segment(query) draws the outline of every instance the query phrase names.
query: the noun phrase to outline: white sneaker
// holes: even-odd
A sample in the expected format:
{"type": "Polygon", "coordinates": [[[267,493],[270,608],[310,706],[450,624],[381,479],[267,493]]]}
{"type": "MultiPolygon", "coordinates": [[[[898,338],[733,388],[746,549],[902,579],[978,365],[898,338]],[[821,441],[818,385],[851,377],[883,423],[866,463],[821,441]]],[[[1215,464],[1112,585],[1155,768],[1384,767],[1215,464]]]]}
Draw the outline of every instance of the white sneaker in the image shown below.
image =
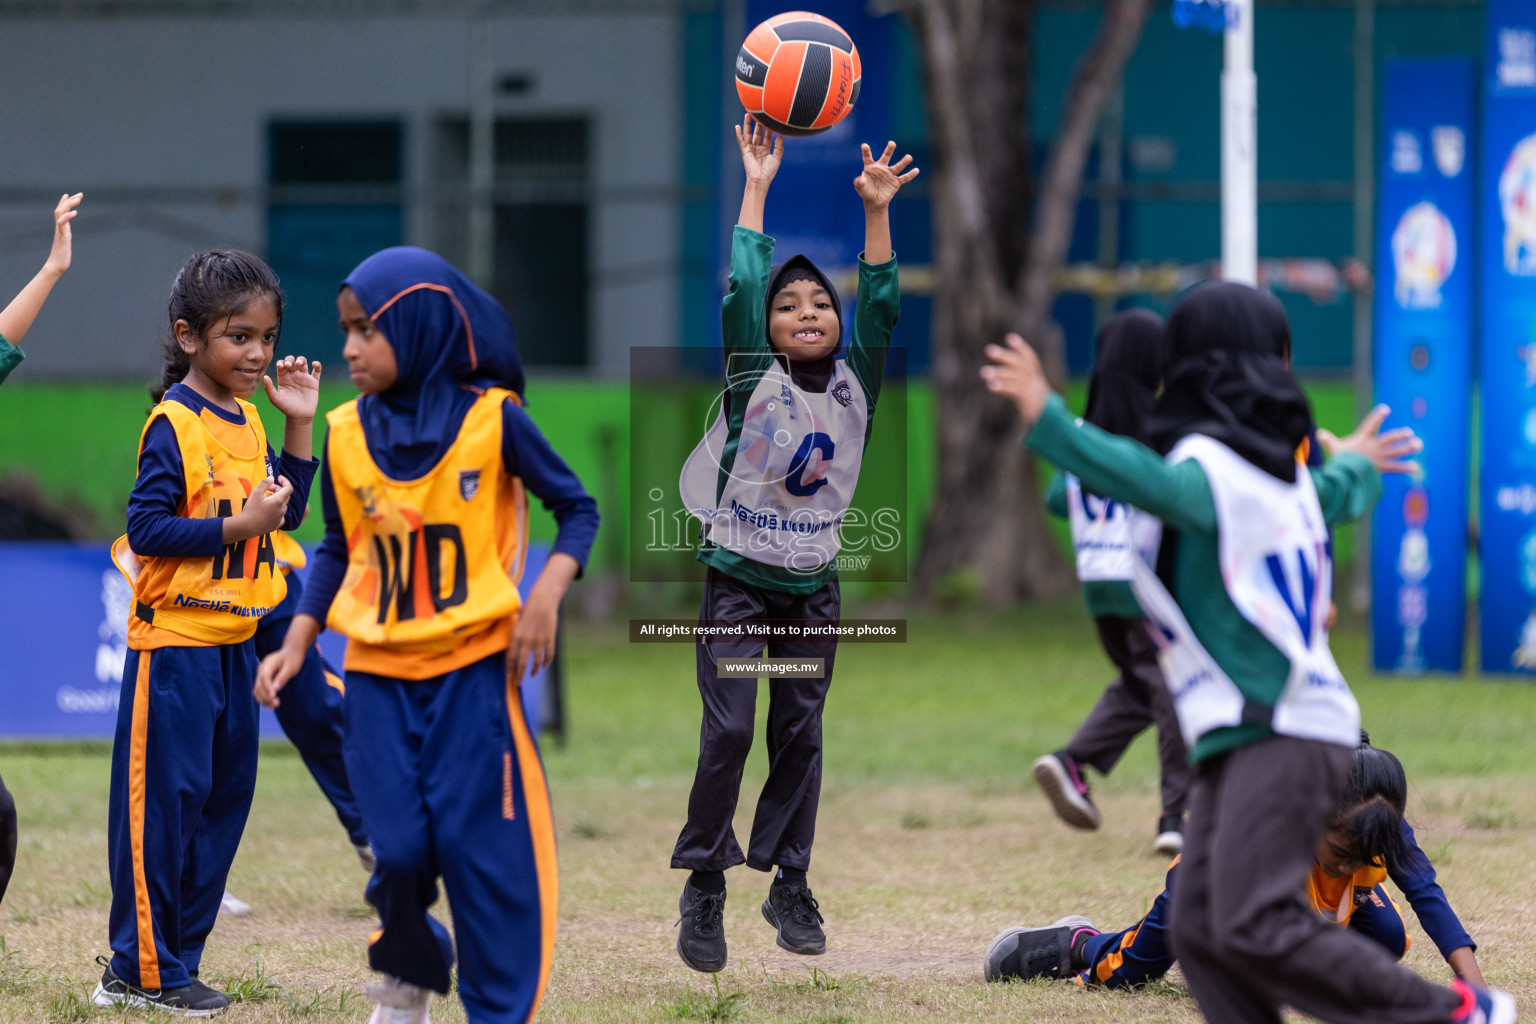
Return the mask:
{"type": "Polygon", "coordinates": [[[1157,853],[1171,857],[1181,853],[1183,845],[1183,834],[1178,831],[1164,831],[1157,835],[1154,842],[1154,848],[1157,853]]]}
{"type": "Polygon", "coordinates": [[[366,996],[378,1003],[367,1024],[430,1024],[428,1005],[432,994],[430,990],[403,982],[393,976],[383,975],[381,981],[370,983],[365,987],[366,996]]]}
{"type": "Polygon", "coordinates": [[[365,870],[371,874],[375,870],[376,864],[376,855],[370,843],[362,845],[356,845],[354,848],[360,862],[365,870]]]}
{"type": "Polygon", "coordinates": [[[220,905],[220,913],[236,917],[249,916],[252,912],[252,906],[226,890],[223,895],[220,905]]]}

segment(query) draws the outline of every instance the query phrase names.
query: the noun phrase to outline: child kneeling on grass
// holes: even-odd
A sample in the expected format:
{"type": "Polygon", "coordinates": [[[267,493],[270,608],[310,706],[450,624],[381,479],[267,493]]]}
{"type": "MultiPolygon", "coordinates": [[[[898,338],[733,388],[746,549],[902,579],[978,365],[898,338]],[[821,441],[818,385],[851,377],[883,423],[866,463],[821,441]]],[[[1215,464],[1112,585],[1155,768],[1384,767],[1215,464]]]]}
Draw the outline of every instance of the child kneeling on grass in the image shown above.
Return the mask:
{"type": "MultiPolygon", "coordinates": [[[[1457,977],[1476,987],[1486,987],[1475,956],[1476,948],[1436,880],[1434,867],[1417,843],[1413,829],[1403,817],[1408,785],[1400,762],[1389,752],[1370,746],[1364,735],[1354,754],[1349,775],[1329,827],[1317,849],[1307,884],[1308,903],[1322,918],[1371,939],[1400,961],[1411,945],[1401,911],[1383,885],[1388,877],[1406,895],[1420,922],[1457,977]]],[[[1179,871],[1178,859],[1167,869],[1166,886],[1138,924],[1119,932],[1101,933],[1084,917],[1068,917],[1047,928],[1010,928],[999,934],[987,951],[983,970],[988,981],[1074,977],[1080,986],[1132,987],[1160,979],[1176,961],[1168,936],[1169,910],[1179,871]]]]}
{"type": "Polygon", "coordinates": [[[400,246],[370,256],[346,278],[337,297],[348,365],[361,397],[331,411],[320,481],[326,533],[281,649],[263,658],[254,691],[263,705],[277,706],[283,685],[303,670],[323,621],[346,636],[343,752],[350,783],[377,859],[366,895],[382,920],[367,949],[370,966],[384,976],[366,989],[376,1003],[372,1024],[426,1024],[431,992],[449,992],[456,944],[429,911],[442,876],[456,928],[459,993],[470,1024],[526,1024],[536,1013],[551,971],[558,898],[555,832],[541,758],[518,692],[525,671],[545,667],[553,657],[560,601],[587,558],[599,523],[596,505],[523,408],[524,379],[511,322],[498,304],[440,257],[421,249],[400,246]],[[527,545],[527,491],[539,496],[560,524],[551,555],[524,603],[517,589],[527,545]]]}
{"type": "Polygon", "coordinates": [[[1161,663],[1197,773],[1191,795],[1179,883],[1172,901],[1171,939],[1188,984],[1206,1018],[1224,1024],[1278,1024],[1283,1004],[1337,1024],[1508,1024],[1515,1019],[1513,997],[1457,981],[1447,989],[1406,970],[1380,945],[1324,921],[1300,899],[1359,736],[1359,709],[1328,648],[1326,620],[1332,597],[1332,565],[1327,523],[1363,515],[1379,493],[1379,472],[1410,469],[1402,459],[1421,448],[1410,430],[1377,433],[1387,411],[1380,407],[1347,439],[1319,434],[1335,457],[1319,471],[1298,466],[1296,453],[1312,425],[1308,400],[1281,357],[1290,329],[1278,300],[1246,285],[1224,281],[1196,288],[1171,312],[1167,326],[1170,368],[1150,423],[1151,448],[1080,422],[1051,393],[1036,353],[1017,335],[987,349],[986,385],[1017,405],[1031,449],[1076,476],[1093,492],[1146,510],[1165,524],[1155,573],[1137,560],[1133,588],[1159,646],[1161,663]]]}
{"type": "MultiPolygon", "coordinates": [[[[812,629],[839,622],[838,525],[852,500],[877,403],[899,303],[896,263],[890,240],[888,204],[902,185],[917,175],[909,156],[892,165],[893,141],[877,161],[863,145],[864,171],[853,183],[865,206],[866,246],[859,262],[859,298],[850,347],[842,349],[842,312],[832,282],[803,255],[771,267],[775,240],[763,234],[765,197],[783,155],[784,141],[747,118],[735,131],[748,179],[732,244],[730,287],[722,310],[727,386],[718,418],[681,471],[684,505],[705,524],[699,560],[708,566],[700,616],[701,626],[735,627],[764,620],[790,621],[812,629]]],[[[670,866],[691,871],[681,894],[677,952],[694,971],[720,972],[728,959],[723,926],[726,870],[743,862],[760,871],[779,870],[761,909],[782,949],[811,956],[825,951],[823,920],[807,881],[821,782],[821,716],[833,669],[836,639],[768,642],[770,655],[823,660],[821,677],[771,678],[767,733],[770,770],[757,806],[748,856],[744,856],[732,829],[743,767],[753,738],[757,680],[722,676],[720,659],[751,659],[763,654],[763,639],[701,636],[695,651],[703,711],[697,773],[670,866]]]]}

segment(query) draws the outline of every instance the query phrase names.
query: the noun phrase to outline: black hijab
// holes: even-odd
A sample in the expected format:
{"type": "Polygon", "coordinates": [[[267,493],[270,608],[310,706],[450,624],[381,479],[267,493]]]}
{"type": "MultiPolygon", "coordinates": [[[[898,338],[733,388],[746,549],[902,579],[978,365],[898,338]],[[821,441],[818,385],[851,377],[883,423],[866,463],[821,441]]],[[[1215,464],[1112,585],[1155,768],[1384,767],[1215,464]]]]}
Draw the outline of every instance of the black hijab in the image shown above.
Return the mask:
{"type": "Polygon", "coordinates": [[[1166,326],[1169,366],[1162,393],[1147,424],[1150,446],[1164,455],[1187,434],[1202,434],[1217,440],[1260,469],[1288,483],[1296,480],[1296,451],[1311,429],[1311,413],[1306,397],[1287,365],[1291,344],[1290,330],[1283,307],[1271,294],[1236,282],[1217,282],[1193,288],[1173,309],[1166,326]]]}
{"type": "Polygon", "coordinates": [[[1117,314],[1108,321],[1098,336],[1096,366],[1089,383],[1085,420],[1106,431],[1148,443],[1146,426],[1165,372],[1166,348],[1163,319],[1148,310],[1133,309],[1117,314]]]}
{"type": "Polygon", "coordinates": [[[807,393],[825,393],[830,382],[836,358],[842,350],[843,319],[839,295],[830,280],[807,256],[796,254],[770,269],[765,308],[765,330],[775,297],[787,285],[798,280],[812,280],[827,291],[832,308],[838,319],[840,333],[837,344],[831,352],[817,360],[804,361],[794,360],[775,350],[775,358],[789,372],[796,387],[807,393]]]}

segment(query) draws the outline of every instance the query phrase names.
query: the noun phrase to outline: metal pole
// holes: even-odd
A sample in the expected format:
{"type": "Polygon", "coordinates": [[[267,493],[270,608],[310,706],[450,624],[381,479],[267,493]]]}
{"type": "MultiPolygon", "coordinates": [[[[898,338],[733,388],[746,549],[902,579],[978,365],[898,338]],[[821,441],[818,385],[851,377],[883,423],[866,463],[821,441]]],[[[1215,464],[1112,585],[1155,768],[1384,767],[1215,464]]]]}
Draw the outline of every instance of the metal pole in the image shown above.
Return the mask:
{"type": "Polygon", "coordinates": [[[1256,115],[1256,78],[1253,66],[1253,0],[1229,0],[1231,15],[1224,36],[1224,67],[1221,80],[1221,105],[1222,277],[1250,284],[1257,284],[1256,115]]]}
{"type": "MultiPolygon", "coordinates": [[[[1375,195],[1374,116],[1374,24],[1375,0],[1356,0],[1353,50],[1354,70],[1354,255],[1365,267],[1373,269],[1375,195]]],[[[1358,420],[1374,405],[1373,340],[1373,298],[1369,291],[1353,292],[1353,375],[1358,420]]],[[[1359,520],[1351,600],[1357,612],[1369,609],[1371,601],[1370,516],[1359,520]]]]}
{"type": "Polygon", "coordinates": [[[489,20],[486,4],[467,20],[468,33],[469,143],[468,275],[482,287],[490,291],[494,274],[494,215],[495,139],[494,88],[489,20]]]}

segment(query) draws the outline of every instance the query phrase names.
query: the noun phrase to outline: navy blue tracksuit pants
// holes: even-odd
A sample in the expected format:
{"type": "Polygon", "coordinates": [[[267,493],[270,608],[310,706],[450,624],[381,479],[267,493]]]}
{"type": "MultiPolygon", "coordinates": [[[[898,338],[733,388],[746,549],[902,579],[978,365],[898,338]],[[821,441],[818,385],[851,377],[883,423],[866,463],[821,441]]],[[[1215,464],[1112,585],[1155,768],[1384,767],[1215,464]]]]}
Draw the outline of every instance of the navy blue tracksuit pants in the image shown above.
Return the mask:
{"type": "MultiPolygon", "coordinates": [[[[366,846],[370,842],[349,783],[343,752],[343,682],[314,644],[307,653],[303,668],[284,686],[274,715],[338,816],[354,846],[366,846]]],[[[281,647],[299,603],[303,588],[296,574],[287,576],[288,592],[283,602],[261,620],[254,638],[258,660],[281,647]]]]}
{"type": "Polygon", "coordinates": [[[542,765],[517,692],[507,681],[503,651],[428,681],[410,681],[358,671],[347,671],[344,738],[348,773],[378,860],[366,894],[382,919],[368,949],[371,968],[440,993],[448,992],[455,951],[445,928],[428,914],[441,875],[448,894],[458,945],[458,990],[471,1024],[524,1024],[534,1016],[547,983],[554,944],[558,889],[554,828],[542,765]]]}
{"type": "MultiPolygon", "coordinates": [[[[1146,917],[1125,931],[1103,933],[1086,940],[1082,953],[1088,967],[1076,977],[1080,984],[1117,988],[1138,986],[1162,978],[1176,961],[1168,935],[1171,903],[1179,868],[1177,859],[1167,871],[1165,889],[1155,900],[1146,917]]],[[[1383,885],[1376,885],[1366,900],[1357,903],[1347,926],[1355,932],[1375,941],[1397,959],[1401,959],[1409,948],[1410,940],[1402,914],[1383,885]]]]}
{"type": "Polygon", "coordinates": [[[258,745],[257,707],[252,692],[257,661],[252,640],[236,644],[207,647],[173,647],[127,652],[112,756],[108,834],[112,898],[109,921],[113,972],[133,986],[150,989],[185,987],[198,970],[205,942],[214,925],[230,868],[248,816],[256,780],[258,745]]]}

